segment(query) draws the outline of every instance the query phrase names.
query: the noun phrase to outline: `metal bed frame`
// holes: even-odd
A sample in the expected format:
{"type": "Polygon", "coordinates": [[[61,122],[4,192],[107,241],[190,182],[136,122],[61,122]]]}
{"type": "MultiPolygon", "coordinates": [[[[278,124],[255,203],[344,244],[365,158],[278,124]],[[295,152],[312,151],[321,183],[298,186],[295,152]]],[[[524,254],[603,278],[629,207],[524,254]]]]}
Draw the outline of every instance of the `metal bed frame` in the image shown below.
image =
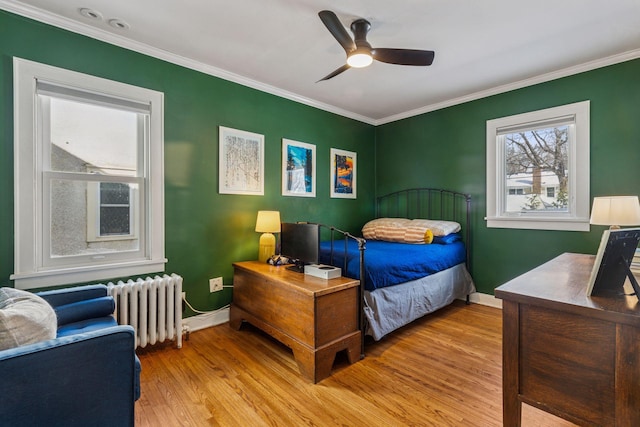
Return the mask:
{"type": "MultiPolygon", "coordinates": [[[[446,220],[459,222],[464,228],[463,232],[466,251],[466,268],[470,269],[470,221],[471,195],[443,189],[425,188],[413,188],[394,192],[376,198],[376,218],[389,217],[418,218],[426,218],[436,220],[446,220]]],[[[366,240],[334,227],[320,224],[321,229],[328,229],[330,236],[330,264],[333,264],[333,257],[335,249],[336,233],[339,239],[344,241],[344,257],[343,271],[347,271],[347,256],[346,256],[348,241],[353,240],[357,242],[359,251],[360,278],[359,321],[361,333],[361,358],[364,358],[365,324],[365,318],[363,310],[364,300],[365,260],[366,240]]],[[[466,302],[469,303],[469,295],[466,302]]]]}

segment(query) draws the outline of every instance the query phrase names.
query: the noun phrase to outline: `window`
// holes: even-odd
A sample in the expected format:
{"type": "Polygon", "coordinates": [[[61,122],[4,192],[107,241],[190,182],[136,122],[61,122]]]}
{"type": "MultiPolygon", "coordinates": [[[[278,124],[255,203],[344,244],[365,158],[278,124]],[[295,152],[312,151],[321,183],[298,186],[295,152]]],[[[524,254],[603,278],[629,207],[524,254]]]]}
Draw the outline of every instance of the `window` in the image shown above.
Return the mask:
{"type": "Polygon", "coordinates": [[[555,194],[555,187],[547,187],[546,192],[547,190],[547,198],[553,199],[556,198],[555,194]]]}
{"type": "Polygon", "coordinates": [[[163,94],[158,92],[15,58],[14,63],[15,121],[15,272],[12,276],[17,288],[25,289],[44,286],[82,282],[164,271],[163,144],[163,94]]]}
{"type": "Polygon", "coordinates": [[[136,192],[133,184],[104,182],[96,183],[91,182],[87,194],[87,233],[88,241],[127,240],[136,239],[137,214],[136,204],[134,200],[136,192]]]}
{"type": "Polygon", "coordinates": [[[97,228],[99,231],[99,237],[103,237],[112,236],[112,237],[131,236],[132,225],[130,220],[132,207],[130,203],[131,191],[129,184],[111,183],[100,183],[100,196],[99,223],[97,228]]]}
{"type": "Polygon", "coordinates": [[[559,230],[589,231],[589,100],[573,104],[487,121],[487,227],[559,230]]]}

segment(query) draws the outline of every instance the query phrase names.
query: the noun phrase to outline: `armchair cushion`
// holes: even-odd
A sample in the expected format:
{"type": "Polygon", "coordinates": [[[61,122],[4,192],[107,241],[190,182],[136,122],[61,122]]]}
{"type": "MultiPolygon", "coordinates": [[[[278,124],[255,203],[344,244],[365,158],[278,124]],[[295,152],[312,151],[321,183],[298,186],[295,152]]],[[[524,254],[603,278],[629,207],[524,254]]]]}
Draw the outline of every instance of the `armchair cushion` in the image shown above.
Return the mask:
{"type": "Polygon", "coordinates": [[[0,350],[21,346],[55,338],[57,329],[56,315],[52,307],[42,298],[32,293],[14,288],[2,287],[0,291],[0,350]]]}
{"type": "Polygon", "coordinates": [[[61,337],[98,330],[104,328],[117,325],[117,322],[113,316],[106,316],[102,317],[89,319],[83,319],[76,322],[66,324],[59,327],[57,331],[57,337],[61,337]]]}

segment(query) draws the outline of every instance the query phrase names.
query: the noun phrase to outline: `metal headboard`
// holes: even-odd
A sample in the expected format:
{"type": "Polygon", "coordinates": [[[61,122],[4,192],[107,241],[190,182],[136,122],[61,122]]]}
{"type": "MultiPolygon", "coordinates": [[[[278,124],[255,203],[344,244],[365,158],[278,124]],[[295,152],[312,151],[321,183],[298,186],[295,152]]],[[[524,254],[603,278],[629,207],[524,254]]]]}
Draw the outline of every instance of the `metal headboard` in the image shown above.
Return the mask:
{"type": "Polygon", "coordinates": [[[394,192],[376,198],[376,218],[391,217],[397,217],[413,219],[420,218],[425,219],[454,221],[461,224],[466,248],[466,266],[470,268],[470,230],[471,218],[470,214],[471,196],[467,194],[443,189],[425,188],[414,188],[394,192]]]}

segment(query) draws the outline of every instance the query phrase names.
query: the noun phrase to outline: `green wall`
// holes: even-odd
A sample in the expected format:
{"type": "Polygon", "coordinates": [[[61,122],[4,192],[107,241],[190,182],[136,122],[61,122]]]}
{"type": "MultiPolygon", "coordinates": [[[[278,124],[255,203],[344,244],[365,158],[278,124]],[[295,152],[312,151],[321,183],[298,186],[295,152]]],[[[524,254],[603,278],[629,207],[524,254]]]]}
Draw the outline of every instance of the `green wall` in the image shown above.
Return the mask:
{"type": "Polygon", "coordinates": [[[256,259],[258,236],[253,230],[258,209],[280,209],[284,221],[317,221],[358,233],[363,223],[373,216],[373,197],[407,187],[432,186],[466,192],[472,195],[471,271],[480,292],[491,293],[496,286],[563,252],[595,253],[603,227],[593,227],[591,232],[572,232],[488,229],[485,222],[485,120],[591,99],[591,195],[639,194],[640,186],[640,60],[631,61],[443,109],[376,127],[355,121],[53,27],[0,11],[0,200],[4,207],[0,212],[0,286],[12,285],[8,278],[13,271],[13,137],[12,56],[19,57],[165,92],[165,194],[167,271],[183,275],[189,299],[198,309],[208,310],[226,305],[231,299],[231,290],[209,295],[208,278],[222,275],[226,284],[231,284],[233,261],[256,259]],[[220,195],[217,191],[218,125],[265,134],[266,178],[265,196],[220,195]],[[280,195],[281,145],[282,137],[317,145],[317,198],[284,197],[280,195]],[[358,152],[358,200],[329,198],[329,149],[333,147],[358,152]]]}
{"type": "Polygon", "coordinates": [[[226,285],[232,282],[232,262],[257,258],[259,234],[254,232],[257,211],[261,209],[281,210],[282,221],[317,221],[355,232],[373,215],[374,181],[375,130],[373,126],[339,116],[95,40],[5,12],[0,11],[0,171],[0,200],[4,208],[0,210],[0,286],[13,286],[8,277],[13,273],[13,129],[12,60],[14,56],[160,91],[165,94],[165,227],[167,271],[182,274],[189,301],[198,309],[208,310],[220,307],[231,301],[231,289],[209,295],[208,278],[222,276],[226,285]],[[265,196],[218,195],[218,126],[229,127],[262,134],[265,138],[265,196]],[[281,197],[281,138],[291,139],[316,145],[317,167],[316,198],[281,197]],[[329,151],[332,147],[358,152],[358,199],[330,199],[329,194],[329,151]]]}
{"type": "Polygon", "coordinates": [[[486,182],[486,121],[492,119],[585,100],[591,100],[591,182],[591,196],[640,194],[640,60],[634,60],[466,103],[376,127],[377,195],[405,188],[423,186],[441,187],[472,194],[472,204],[471,273],[480,292],[493,294],[493,289],[508,280],[564,252],[595,253],[604,227],[592,226],[590,232],[539,231],[487,228],[485,220],[486,182]]]}

